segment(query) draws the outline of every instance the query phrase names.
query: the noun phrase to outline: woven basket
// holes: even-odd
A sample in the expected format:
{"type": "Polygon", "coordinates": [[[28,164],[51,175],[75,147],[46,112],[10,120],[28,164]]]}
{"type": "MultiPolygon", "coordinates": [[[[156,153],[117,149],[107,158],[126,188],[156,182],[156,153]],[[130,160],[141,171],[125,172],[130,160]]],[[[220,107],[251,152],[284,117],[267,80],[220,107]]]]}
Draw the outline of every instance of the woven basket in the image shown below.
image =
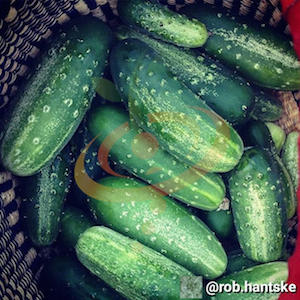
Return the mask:
{"type": "MultiPolygon", "coordinates": [[[[90,14],[108,23],[112,26],[118,22],[117,13],[117,0],[0,0],[0,120],[5,111],[5,107],[8,102],[14,100],[13,96],[24,76],[29,70],[34,58],[38,55],[40,49],[47,38],[61,25],[77,15],[86,15],[90,14]]],[[[42,264],[36,251],[24,235],[19,220],[19,201],[15,194],[16,181],[11,174],[0,167],[0,293],[0,299],[44,299],[38,287],[38,271],[42,264]]],[[[279,0],[206,0],[206,2],[227,8],[235,14],[243,15],[273,26],[279,31],[289,34],[289,29],[281,14],[279,0]]],[[[283,104],[284,112],[278,124],[288,133],[294,130],[300,130],[298,103],[300,99],[300,92],[275,92],[283,104]]],[[[289,243],[292,250],[295,243],[297,222],[296,217],[289,221],[289,243]]],[[[195,0],[160,0],[173,9],[195,2],[195,0]]]]}

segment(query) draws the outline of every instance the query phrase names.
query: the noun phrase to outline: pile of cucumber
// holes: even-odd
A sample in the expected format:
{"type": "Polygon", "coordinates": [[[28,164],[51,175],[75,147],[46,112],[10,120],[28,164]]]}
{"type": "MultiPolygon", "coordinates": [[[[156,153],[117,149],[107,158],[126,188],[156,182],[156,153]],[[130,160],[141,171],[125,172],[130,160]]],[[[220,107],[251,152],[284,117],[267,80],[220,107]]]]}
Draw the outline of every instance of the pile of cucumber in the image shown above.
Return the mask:
{"type": "MultiPolygon", "coordinates": [[[[281,102],[274,96],[274,90],[300,90],[300,66],[288,39],[263,26],[256,26],[211,6],[197,4],[187,6],[177,13],[154,1],[130,0],[119,2],[118,10],[121,25],[111,29],[101,21],[88,16],[76,18],[62,28],[51,41],[40,58],[36,67],[5,112],[0,151],[2,166],[19,177],[22,217],[27,234],[37,247],[51,247],[51,260],[46,259],[41,278],[41,284],[47,299],[66,297],[70,299],[180,299],[181,280],[187,276],[202,276],[206,285],[211,279],[221,283],[239,282],[242,287],[245,280],[254,283],[279,283],[287,280],[287,221],[295,215],[297,207],[296,194],[298,186],[298,131],[287,134],[274,123],[282,114],[281,102]],[[111,91],[107,101],[95,93],[106,94],[111,91]]],[[[223,292],[207,299],[277,299],[279,294],[230,294],[223,292]]]]}

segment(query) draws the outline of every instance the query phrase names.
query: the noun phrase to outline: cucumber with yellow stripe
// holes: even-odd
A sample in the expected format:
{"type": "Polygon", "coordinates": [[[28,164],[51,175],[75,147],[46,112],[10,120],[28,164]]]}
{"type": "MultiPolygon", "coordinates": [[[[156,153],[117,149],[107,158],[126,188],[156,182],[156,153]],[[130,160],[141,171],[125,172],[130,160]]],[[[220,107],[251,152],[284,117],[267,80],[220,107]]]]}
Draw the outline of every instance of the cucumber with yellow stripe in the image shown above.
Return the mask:
{"type": "Polygon", "coordinates": [[[236,68],[241,74],[258,85],[272,89],[287,90],[296,90],[300,89],[300,65],[297,57],[288,37],[275,31],[270,28],[265,28],[257,24],[248,22],[238,17],[234,17],[224,10],[220,10],[210,5],[202,5],[198,3],[194,5],[184,7],[181,12],[189,17],[197,19],[205,24],[209,33],[209,37],[203,47],[208,54],[214,56],[232,68],[236,68]]]}
{"type": "Polygon", "coordinates": [[[279,259],[282,255],[286,244],[287,226],[287,211],[285,197],[287,197],[287,193],[282,182],[281,170],[279,164],[268,151],[257,147],[253,147],[246,150],[239,164],[231,173],[228,181],[235,226],[241,248],[247,257],[254,261],[263,262],[273,261],[279,259]]]}
{"type": "MultiPolygon", "coordinates": [[[[113,163],[161,190],[173,197],[191,206],[206,210],[213,210],[217,208],[222,201],[225,195],[225,187],[220,175],[205,172],[191,168],[181,162],[176,160],[168,153],[162,150],[154,137],[146,132],[135,127],[130,121],[128,113],[122,107],[115,105],[102,105],[92,110],[88,115],[88,125],[90,136],[94,137],[98,136],[97,142],[104,150],[111,141],[114,141],[109,150],[110,159],[113,163]]],[[[102,163],[102,167],[106,166],[102,163]]]]}
{"type": "Polygon", "coordinates": [[[217,113],[226,120],[233,124],[239,124],[245,122],[253,108],[255,96],[253,91],[246,81],[230,69],[224,65],[198,51],[187,49],[183,49],[167,43],[152,38],[138,31],[125,26],[119,26],[115,33],[119,39],[134,38],[138,39],[144,42],[154,50],[162,59],[164,63],[172,72],[181,81],[204,101],[217,113]]]}
{"type": "Polygon", "coordinates": [[[185,208],[152,187],[136,179],[131,178],[107,177],[98,181],[98,187],[94,196],[88,203],[92,213],[96,218],[97,221],[125,235],[130,237],[155,250],[177,263],[183,266],[195,274],[202,275],[207,278],[215,278],[219,276],[224,272],[227,262],[227,258],[222,246],[213,233],[203,222],[192,214],[185,208]]]}
{"type": "Polygon", "coordinates": [[[189,19],[185,16],[183,16],[169,9],[156,1],[132,0],[118,1],[118,12],[121,19],[124,23],[130,25],[130,26],[139,28],[147,32],[153,36],[176,45],[191,48],[199,47],[204,44],[207,38],[207,32],[204,24],[195,19],[189,19]]]}
{"type": "Polygon", "coordinates": [[[110,60],[112,75],[123,100],[127,103],[131,115],[140,127],[154,135],[162,147],[176,158],[192,166],[211,172],[228,172],[238,163],[243,151],[243,143],[236,131],[223,119],[208,107],[204,102],[173,75],[153,50],[144,43],[135,39],[128,39],[121,42],[113,49],[110,60]]]}
{"type": "Polygon", "coordinates": [[[47,51],[42,55],[40,64],[36,67],[30,79],[14,101],[15,105],[12,110],[1,146],[1,159],[4,166],[13,173],[20,176],[28,176],[38,172],[44,165],[55,157],[69,141],[79,125],[89,107],[95,93],[93,85],[93,77],[100,77],[107,62],[108,53],[112,40],[112,34],[109,28],[103,22],[91,17],[82,17],[73,21],[62,30],[51,43],[47,51]]]}

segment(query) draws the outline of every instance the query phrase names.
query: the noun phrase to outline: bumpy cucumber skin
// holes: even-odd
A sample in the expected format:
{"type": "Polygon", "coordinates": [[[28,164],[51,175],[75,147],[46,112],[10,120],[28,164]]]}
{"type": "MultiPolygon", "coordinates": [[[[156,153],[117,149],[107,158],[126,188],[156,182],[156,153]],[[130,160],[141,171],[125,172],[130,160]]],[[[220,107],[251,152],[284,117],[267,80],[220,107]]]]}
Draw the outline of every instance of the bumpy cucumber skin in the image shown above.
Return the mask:
{"type": "Polygon", "coordinates": [[[113,49],[110,62],[112,75],[123,99],[127,104],[131,114],[140,127],[156,136],[161,146],[175,157],[187,164],[209,172],[228,172],[238,163],[243,151],[243,144],[241,139],[234,129],[224,120],[210,109],[200,98],[175,78],[151,48],[141,41],[133,39],[129,39],[121,42],[113,49]]]}
{"type": "Polygon", "coordinates": [[[73,206],[68,205],[64,208],[61,219],[61,227],[59,239],[62,245],[67,249],[74,249],[75,246],[81,233],[83,233],[85,230],[94,225],[94,222],[81,210],[73,206]]]}
{"type": "Polygon", "coordinates": [[[76,300],[111,300],[116,299],[120,300],[124,299],[114,291],[108,287],[105,283],[95,276],[94,276],[85,268],[81,265],[79,261],[72,257],[68,256],[59,256],[49,261],[45,266],[42,272],[41,281],[42,289],[48,299],[63,299],[61,298],[76,300]]]}
{"type": "Polygon", "coordinates": [[[252,267],[259,264],[259,263],[249,259],[246,256],[242,251],[241,249],[236,249],[238,250],[233,251],[228,254],[228,262],[225,274],[223,275],[226,275],[241,271],[248,268],[252,267]]]}
{"type": "Polygon", "coordinates": [[[243,251],[247,257],[255,261],[262,262],[267,262],[276,260],[280,258],[283,252],[285,246],[287,230],[287,212],[284,197],[286,197],[286,192],[282,183],[281,170],[271,154],[265,150],[258,148],[251,148],[246,150],[238,166],[233,170],[229,179],[229,188],[235,225],[240,245],[243,251]]]}
{"type": "Polygon", "coordinates": [[[36,246],[44,246],[51,245],[56,239],[59,232],[60,222],[63,205],[65,199],[71,182],[69,165],[68,160],[66,157],[68,151],[64,150],[62,155],[58,155],[53,162],[44,167],[40,172],[33,176],[24,178],[22,185],[22,193],[21,195],[24,200],[22,207],[24,217],[24,221],[30,238],[36,246]]]}
{"type": "Polygon", "coordinates": [[[142,33],[124,26],[120,26],[117,30],[116,34],[119,39],[134,38],[138,39],[144,42],[154,50],[162,59],[167,67],[190,89],[195,93],[217,113],[231,123],[237,125],[245,122],[254,104],[254,96],[251,87],[247,85],[246,81],[225,66],[205,55],[192,50],[183,49],[175,46],[152,38],[142,33]]]}
{"type": "Polygon", "coordinates": [[[167,299],[180,299],[180,279],[184,276],[193,276],[192,273],[155,251],[141,244],[110,229],[102,227],[92,227],[85,231],[80,237],[76,247],[77,255],[81,263],[93,273],[130,300],[167,299]]]}
{"type": "Polygon", "coordinates": [[[121,20],[128,25],[141,28],[156,37],[165,41],[181,46],[191,48],[201,47],[205,42],[207,38],[207,32],[204,24],[194,19],[191,20],[184,16],[170,10],[166,7],[154,1],[132,0],[120,1],[118,5],[118,9],[121,20]]]}
{"type": "Polygon", "coordinates": [[[94,137],[100,135],[97,140],[101,145],[108,141],[108,136],[110,140],[116,140],[110,149],[109,154],[112,161],[132,174],[155,186],[171,196],[192,206],[206,210],[213,210],[217,208],[222,201],[225,195],[225,186],[220,176],[216,174],[203,172],[199,170],[193,169],[176,160],[168,153],[159,148],[158,144],[142,131],[131,125],[128,114],[125,110],[118,106],[114,105],[105,105],[92,110],[88,116],[90,135],[94,137]],[[125,126],[124,134],[118,138],[119,130],[121,126],[125,126]]]}
{"type": "Polygon", "coordinates": [[[261,90],[255,89],[255,95],[254,106],[251,111],[250,116],[255,120],[266,121],[270,122],[278,120],[281,116],[283,111],[283,108],[280,100],[276,97],[272,96],[272,95],[261,90]]]}
{"type": "Polygon", "coordinates": [[[282,159],[292,179],[295,192],[297,192],[298,186],[298,168],[299,170],[298,163],[298,148],[299,132],[294,131],[288,134],[282,153],[282,159]]]}
{"type": "Polygon", "coordinates": [[[275,145],[278,154],[279,153],[280,153],[286,138],[286,135],[283,129],[277,125],[273,123],[269,122],[266,122],[266,126],[267,126],[269,130],[275,145]]]}
{"type": "MultiPolygon", "coordinates": [[[[286,282],[288,275],[288,266],[286,262],[272,262],[270,263],[262,264],[244,270],[239,272],[228,275],[216,281],[220,284],[232,283],[232,281],[237,282],[243,289],[246,281],[252,284],[269,284],[270,282],[274,284],[281,284],[281,282],[286,282]]],[[[243,293],[242,298],[240,293],[221,293],[216,295],[213,299],[220,300],[238,300],[243,299],[250,300],[277,300],[280,294],[276,293],[243,293]]]]}
{"type": "Polygon", "coordinates": [[[164,196],[153,188],[135,179],[129,178],[106,177],[100,180],[99,184],[107,188],[99,188],[96,199],[91,199],[88,204],[92,213],[96,218],[98,222],[102,222],[113,229],[126,235],[161,253],[196,274],[202,275],[207,278],[215,278],[221,275],[225,270],[227,263],[227,258],[223,248],[212,232],[202,221],[194,216],[187,210],[169,198],[164,196]]]}
{"type": "Polygon", "coordinates": [[[269,28],[257,27],[252,23],[234,18],[224,12],[210,6],[202,6],[197,3],[197,5],[187,6],[181,11],[188,16],[196,18],[205,24],[208,30],[211,34],[204,46],[205,51],[232,67],[237,67],[242,74],[258,85],[269,88],[283,90],[296,90],[300,89],[300,66],[296,55],[286,36],[281,35],[269,28]]]}
{"type": "Polygon", "coordinates": [[[100,77],[107,62],[108,50],[112,41],[112,35],[108,27],[100,21],[94,18],[80,18],[67,26],[51,45],[48,51],[42,58],[41,64],[36,69],[28,83],[18,97],[17,102],[10,119],[1,146],[1,157],[3,165],[12,172],[20,176],[28,176],[37,172],[49,161],[56,156],[67,143],[79,125],[90,104],[95,93],[93,86],[93,77],[100,77]]]}

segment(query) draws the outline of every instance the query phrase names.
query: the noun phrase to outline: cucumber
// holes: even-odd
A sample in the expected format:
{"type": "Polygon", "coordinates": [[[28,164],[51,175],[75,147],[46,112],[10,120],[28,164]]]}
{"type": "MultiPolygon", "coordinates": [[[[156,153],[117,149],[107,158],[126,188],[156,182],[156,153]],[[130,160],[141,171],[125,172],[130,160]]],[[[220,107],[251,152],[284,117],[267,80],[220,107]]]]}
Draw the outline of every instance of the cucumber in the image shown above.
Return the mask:
{"type": "MultiPolygon", "coordinates": [[[[244,270],[239,272],[228,275],[216,281],[219,284],[225,284],[227,283],[232,284],[233,281],[240,285],[242,289],[245,289],[246,282],[252,285],[255,290],[255,285],[259,285],[263,284],[268,285],[271,283],[275,285],[276,283],[279,289],[281,282],[285,283],[288,277],[288,266],[286,262],[273,262],[259,265],[244,270]]],[[[277,300],[279,296],[279,293],[258,293],[253,292],[251,293],[222,293],[214,295],[214,299],[219,300],[228,300],[226,299],[235,300],[245,299],[248,300],[254,300],[258,299],[263,300],[277,300]]]]}
{"type": "Polygon", "coordinates": [[[286,207],[287,214],[288,220],[295,215],[296,209],[297,199],[293,187],[293,183],[291,178],[285,166],[282,162],[280,158],[277,153],[279,149],[276,149],[275,143],[272,138],[271,134],[266,124],[260,121],[253,121],[248,123],[245,127],[243,136],[247,146],[258,146],[268,150],[272,153],[274,160],[276,160],[280,170],[281,181],[283,186],[284,194],[284,199],[286,207]]]}
{"type": "MultiPolygon", "coordinates": [[[[103,105],[90,111],[88,118],[89,135],[93,137],[98,136],[97,142],[103,147],[108,148],[107,144],[112,140],[115,142],[109,146],[109,156],[111,161],[115,164],[125,169],[130,173],[140,178],[173,197],[189,205],[206,210],[213,210],[217,208],[222,201],[225,195],[225,186],[220,176],[216,174],[203,172],[189,167],[179,161],[177,161],[168,153],[162,150],[151,135],[138,129],[131,125],[128,114],[125,110],[118,106],[114,105],[103,105]]],[[[106,168],[104,159],[101,167],[106,168]]]]}
{"type": "Polygon", "coordinates": [[[213,211],[207,212],[202,211],[200,215],[200,217],[211,230],[215,233],[218,238],[222,240],[232,238],[235,234],[234,230],[233,217],[232,213],[229,207],[229,201],[226,197],[223,203],[222,203],[218,209],[213,211]]]}
{"type": "Polygon", "coordinates": [[[228,254],[228,263],[225,274],[226,275],[241,271],[248,268],[252,267],[259,264],[260,263],[251,260],[247,258],[245,254],[243,253],[241,249],[238,249],[233,251],[228,254]]]}
{"type": "Polygon", "coordinates": [[[194,216],[186,209],[162,194],[152,187],[132,178],[105,177],[98,182],[99,187],[95,194],[95,198],[88,203],[92,213],[98,221],[125,235],[137,240],[143,244],[157,251],[191,271],[195,274],[200,274],[207,278],[215,278],[219,276],[224,272],[227,262],[227,257],[220,243],[213,234],[202,221],[194,216]]]}
{"type": "Polygon", "coordinates": [[[63,298],[73,300],[105,300],[124,299],[114,291],[101,280],[92,274],[85,268],[81,265],[77,259],[69,256],[58,256],[46,263],[41,275],[41,280],[42,290],[46,297],[46,299],[61,299],[63,298]]]}
{"type": "Polygon", "coordinates": [[[281,101],[276,97],[275,97],[269,93],[267,93],[261,90],[255,89],[255,95],[254,106],[251,111],[250,116],[255,120],[266,121],[270,122],[278,120],[281,116],[283,112],[283,109],[281,101]]]}
{"type": "Polygon", "coordinates": [[[286,135],[283,129],[277,125],[273,123],[269,122],[266,122],[266,126],[267,126],[269,130],[275,145],[278,154],[281,150],[284,144],[286,137],[286,135]]]}
{"type": "Polygon", "coordinates": [[[238,166],[233,170],[229,179],[229,192],[230,192],[233,215],[238,238],[241,248],[247,257],[255,261],[262,262],[267,262],[277,260],[282,256],[286,241],[287,229],[287,212],[284,199],[287,195],[281,180],[282,180],[280,167],[274,158],[268,151],[255,147],[246,150],[238,166]]]}
{"type": "Polygon", "coordinates": [[[237,17],[232,17],[225,11],[219,10],[209,5],[197,5],[186,6],[181,12],[189,17],[198,19],[205,24],[210,34],[204,46],[205,51],[210,55],[214,56],[231,67],[238,69],[241,74],[258,85],[267,88],[283,90],[296,90],[300,89],[300,66],[296,55],[292,47],[288,38],[271,29],[251,23],[237,17]]]}
{"type": "Polygon", "coordinates": [[[180,299],[180,281],[183,276],[193,276],[193,274],[181,266],[175,263],[159,253],[151,249],[136,241],[122,235],[105,227],[99,226],[89,228],[80,237],[76,246],[77,255],[81,263],[86,267],[94,274],[103,280],[127,299],[132,300],[165,299],[180,299]]]}
{"type": "Polygon", "coordinates": [[[68,150],[68,146],[62,154],[58,155],[52,163],[48,163],[40,172],[32,176],[24,178],[22,182],[21,196],[23,199],[22,207],[25,224],[30,238],[36,246],[44,246],[52,244],[56,239],[59,232],[60,220],[64,202],[69,188],[71,179],[70,175],[69,162],[67,158],[68,150]]]}
{"type": "Polygon", "coordinates": [[[254,95],[251,87],[247,85],[246,81],[237,75],[230,69],[209,57],[193,50],[183,49],[170,44],[159,41],[137,31],[131,29],[125,26],[120,26],[116,32],[118,39],[135,38],[144,42],[154,50],[162,59],[164,63],[171,71],[181,81],[190,89],[195,93],[217,113],[232,124],[239,124],[245,122],[254,103],[254,95]]]}
{"type": "Polygon", "coordinates": [[[207,32],[204,24],[194,19],[191,20],[184,16],[170,10],[166,7],[154,1],[132,0],[120,1],[118,4],[118,10],[121,20],[126,24],[135,27],[141,28],[153,36],[176,45],[191,48],[199,47],[204,44],[207,38],[207,32]]]}
{"type": "Polygon", "coordinates": [[[59,239],[62,245],[67,249],[74,249],[75,246],[81,233],[90,227],[94,226],[94,222],[81,210],[73,206],[67,205],[64,209],[62,214],[61,221],[61,230],[60,234],[59,239]]]}
{"type": "Polygon", "coordinates": [[[299,158],[298,151],[299,132],[295,131],[288,134],[282,153],[282,159],[292,179],[295,192],[297,192],[298,188],[298,183],[299,177],[298,172],[299,168],[298,163],[299,158]]]}
{"type": "Polygon", "coordinates": [[[92,83],[92,77],[100,77],[106,63],[109,48],[112,41],[112,35],[108,27],[96,18],[82,17],[67,26],[60,35],[58,35],[42,58],[41,62],[23,90],[16,99],[16,105],[13,109],[1,146],[1,157],[3,165],[14,174],[21,176],[28,176],[38,172],[45,164],[56,156],[68,142],[76,130],[89,107],[95,93],[92,83]]]}
{"type": "Polygon", "coordinates": [[[225,121],[211,110],[200,98],[174,77],[151,48],[139,40],[129,39],[119,43],[113,50],[110,58],[112,75],[123,99],[128,105],[131,115],[140,127],[154,135],[164,149],[183,162],[209,172],[226,172],[230,170],[238,163],[243,151],[243,143],[236,131],[225,121]]]}

